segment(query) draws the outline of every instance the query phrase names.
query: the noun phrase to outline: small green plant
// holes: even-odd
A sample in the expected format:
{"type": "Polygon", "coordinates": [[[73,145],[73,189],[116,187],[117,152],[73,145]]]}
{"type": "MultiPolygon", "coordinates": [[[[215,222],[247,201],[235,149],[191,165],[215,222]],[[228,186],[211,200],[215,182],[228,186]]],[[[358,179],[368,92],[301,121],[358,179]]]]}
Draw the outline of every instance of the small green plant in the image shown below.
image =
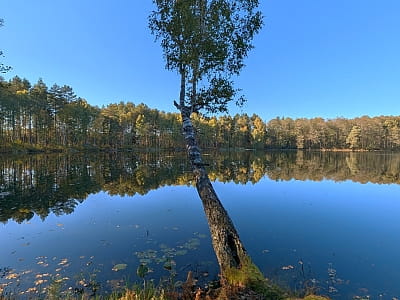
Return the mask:
{"type": "Polygon", "coordinates": [[[330,299],[322,296],[313,295],[309,295],[305,297],[304,300],[328,300],[330,299]]]}
{"type": "Polygon", "coordinates": [[[147,274],[149,272],[149,268],[144,264],[140,264],[138,268],[137,269],[137,274],[139,277],[144,279],[144,278],[147,274]]]}
{"type": "Polygon", "coordinates": [[[47,295],[46,299],[52,300],[55,299],[59,299],[60,296],[62,292],[62,281],[57,279],[53,279],[47,289],[47,295]]]}

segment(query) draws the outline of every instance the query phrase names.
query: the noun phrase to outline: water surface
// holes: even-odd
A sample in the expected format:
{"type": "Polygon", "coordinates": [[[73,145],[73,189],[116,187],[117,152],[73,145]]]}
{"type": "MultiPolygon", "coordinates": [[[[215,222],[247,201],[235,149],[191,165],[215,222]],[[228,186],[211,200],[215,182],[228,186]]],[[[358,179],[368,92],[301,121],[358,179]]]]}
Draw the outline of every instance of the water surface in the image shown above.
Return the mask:
{"type": "MultiPolygon", "coordinates": [[[[135,273],[139,265],[144,263],[152,270],[145,278],[157,281],[164,277],[184,280],[188,271],[192,269],[201,284],[218,278],[218,266],[211,244],[208,227],[201,203],[194,187],[190,168],[184,154],[158,153],[144,154],[48,155],[0,157],[0,262],[0,282],[7,293],[33,294],[44,292],[49,285],[59,281],[60,289],[72,293],[105,293],[120,285],[140,280],[135,273]]],[[[221,200],[231,217],[247,250],[264,274],[283,285],[300,290],[306,286],[315,288],[335,299],[351,299],[355,296],[369,296],[373,299],[390,299],[400,296],[400,239],[399,235],[400,155],[391,153],[251,152],[236,152],[205,155],[205,160],[210,163],[209,172],[221,200]]]]}

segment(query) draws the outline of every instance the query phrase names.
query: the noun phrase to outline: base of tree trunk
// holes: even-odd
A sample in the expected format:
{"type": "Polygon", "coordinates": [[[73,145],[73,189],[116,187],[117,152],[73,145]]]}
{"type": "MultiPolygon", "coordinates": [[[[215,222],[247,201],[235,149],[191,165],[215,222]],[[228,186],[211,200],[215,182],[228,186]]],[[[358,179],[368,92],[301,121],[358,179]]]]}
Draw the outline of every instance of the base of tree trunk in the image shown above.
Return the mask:
{"type": "MultiPolygon", "coordinates": [[[[264,300],[266,294],[271,293],[274,295],[271,299],[280,299],[277,292],[268,283],[259,269],[250,259],[228,214],[219,199],[215,191],[204,167],[206,164],[203,162],[200,149],[197,144],[195,131],[190,118],[191,112],[190,108],[176,105],[181,111],[183,126],[183,135],[186,142],[188,155],[192,166],[195,177],[196,187],[202,202],[209,226],[214,250],[220,267],[222,291],[251,290],[257,294],[264,295],[264,300]]],[[[228,292],[227,299],[229,298],[228,292]]]]}

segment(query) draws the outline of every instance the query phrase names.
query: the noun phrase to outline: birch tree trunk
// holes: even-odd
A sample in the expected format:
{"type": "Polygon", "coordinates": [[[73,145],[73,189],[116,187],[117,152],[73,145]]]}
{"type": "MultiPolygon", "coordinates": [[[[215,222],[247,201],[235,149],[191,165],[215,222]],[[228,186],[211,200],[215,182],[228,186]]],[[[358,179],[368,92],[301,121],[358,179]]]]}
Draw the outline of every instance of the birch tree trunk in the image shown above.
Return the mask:
{"type": "Polygon", "coordinates": [[[252,264],[250,259],[228,214],[224,208],[215,191],[209,178],[196,139],[195,130],[190,118],[191,114],[191,108],[179,105],[175,101],[175,105],[181,112],[183,126],[182,128],[188,154],[192,167],[195,178],[196,186],[199,195],[201,199],[211,234],[213,247],[219,264],[221,274],[222,284],[236,285],[242,287],[247,287],[253,283],[253,279],[264,280],[264,278],[256,266],[252,264]],[[232,279],[232,275],[240,273],[244,268],[247,273],[249,270],[254,273],[247,279],[243,274],[232,279]]]}

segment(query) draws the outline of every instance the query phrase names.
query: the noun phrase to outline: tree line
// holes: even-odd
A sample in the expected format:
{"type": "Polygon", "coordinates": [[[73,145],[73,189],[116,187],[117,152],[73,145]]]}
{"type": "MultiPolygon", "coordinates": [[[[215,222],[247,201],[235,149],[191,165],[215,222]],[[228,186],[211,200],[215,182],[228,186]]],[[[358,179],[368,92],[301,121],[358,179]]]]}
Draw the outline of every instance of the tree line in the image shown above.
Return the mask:
{"type": "MultiPolygon", "coordinates": [[[[84,99],[76,95],[70,86],[53,84],[50,88],[40,79],[33,85],[27,80],[16,76],[8,81],[0,79],[0,152],[19,148],[35,150],[63,150],[67,148],[124,150],[141,148],[166,149],[178,149],[183,147],[183,139],[181,133],[181,115],[177,113],[165,112],[150,108],[144,104],[135,104],[131,102],[110,104],[101,108],[91,105],[84,99]]],[[[341,149],[364,150],[400,150],[400,116],[363,117],[352,119],[339,118],[327,120],[320,118],[306,119],[276,118],[266,122],[257,115],[239,114],[233,115],[209,116],[197,113],[191,117],[196,128],[200,146],[206,149],[213,148],[288,149],[341,149]]]]}

